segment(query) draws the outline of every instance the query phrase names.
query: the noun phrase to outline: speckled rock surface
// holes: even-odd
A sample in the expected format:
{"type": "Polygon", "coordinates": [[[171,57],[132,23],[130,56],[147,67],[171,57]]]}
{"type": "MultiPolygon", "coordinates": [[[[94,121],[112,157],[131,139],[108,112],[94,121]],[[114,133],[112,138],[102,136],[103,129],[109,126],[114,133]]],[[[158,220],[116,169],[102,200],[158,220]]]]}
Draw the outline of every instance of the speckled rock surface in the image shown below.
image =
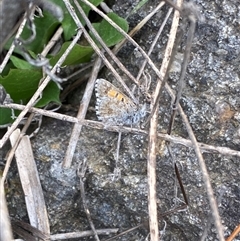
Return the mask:
{"type": "MultiPolygon", "coordinates": [[[[116,181],[112,179],[115,166],[116,147],[118,135],[102,130],[97,130],[84,127],[78,142],[72,167],[68,169],[62,169],[61,164],[63,160],[73,125],[62,121],[44,118],[43,125],[37,137],[32,140],[33,148],[41,180],[49,215],[52,233],[59,233],[89,230],[90,228],[84,212],[79,187],[79,180],[77,176],[77,168],[80,161],[86,158],[88,165],[85,187],[88,204],[96,228],[119,228],[120,232],[136,226],[145,221],[148,215],[147,200],[147,137],[129,134],[122,136],[119,159],[119,166],[121,170],[121,178],[116,181]]],[[[186,84],[181,102],[191,124],[198,141],[212,145],[223,146],[239,150],[240,136],[239,122],[240,84],[239,80],[240,42],[239,34],[240,18],[240,9],[235,1],[200,1],[195,1],[205,19],[197,27],[193,44],[191,58],[187,71],[186,84]]],[[[163,241],[199,240],[206,226],[208,226],[208,234],[206,240],[218,240],[210,213],[209,204],[202,180],[201,172],[194,151],[189,148],[179,145],[172,145],[173,154],[178,163],[180,173],[189,201],[189,208],[185,211],[173,213],[158,221],[162,230],[166,222],[165,234],[161,237],[163,241]]],[[[216,197],[219,203],[219,210],[222,220],[226,238],[239,223],[240,213],[240,187],[239,158],[232,156],[226,156],[214,153],[203,153],[216,197]]],[[[159,141],[159,153],[157,161],[157,195],[160,214],[182,204],[183,197],[176,182],[172,161],[166,149],[161,150],[161,141],[159,141]],[[177,195],[179,199],[176,199],[175,186],[178,187],[177,195]]],[[[136,41],[147,51],[155,36],[166,12],[166,6],[135,36],[136,41]]],[[[127,44],[118,56],[131,72],[136,75],[142,60],[137,51],[132,45],[127,44]]],[[[160,101],[159,118],[159,131],[166,133],[170,115],[171,99],[165,91],[160,101]]],[[[151,57],[156,66],[160,66],[167,39],[167,35],[171,23],[169,22],[151,57]]],[[[129,17],[130,27],[134,26],[155,7],[156,1],[151,1],[145,5],[134,15],[129,17]]],[[[137,241],[144,240],[148,233],[147,228],[142,227],[115,240],[137,241]]],[[[21,218],[26,219],[25,209],[18,208],[18,204],[24,207],[23,200],[19,202],[8,193],[8,202],[14,206],[10,210],[11,215],[21,218]]],[[[112,8],[122,17],[127,16],[130,11],[134,1],[118,1],[112,8]]],[[[187,138],[187,132],[181,119],[178,115],[172,134],[187,138]]],[[[175,67],[168,81],[173,89],[177,89],[177,79],[179,75],[179,67],[175,67]]],[[[178,49],[178,56],[180,60],[185,46],[184,41],[178,49]]],[[[95,113],[89,111],[87,118],[96,120],[95,113]]],[[[152,74],[152,86],[157,79],[152,74]]],[[[177,59],[174,66],[179,66],[177,59]]],[[[77,113],[66,113],[75,116],[77,113]]],[[[84,240],[94,240],[92,237],[84,240]]],[[[18,176],[14,172],[11,176],[18,176]]]]}

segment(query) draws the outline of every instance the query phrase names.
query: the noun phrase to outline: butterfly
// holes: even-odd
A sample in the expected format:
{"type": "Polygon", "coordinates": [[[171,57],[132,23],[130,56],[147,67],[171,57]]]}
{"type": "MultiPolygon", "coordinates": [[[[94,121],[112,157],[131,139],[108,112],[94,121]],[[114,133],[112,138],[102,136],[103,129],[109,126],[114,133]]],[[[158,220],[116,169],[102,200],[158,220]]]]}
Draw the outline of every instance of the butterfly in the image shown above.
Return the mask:
{"type": "Polygon", "coordinates": [[[121,91],[108,81],[104,79],[97,79],[95,85],[95,90],[97,99],[96,102],[96,112],[98,119],[107,124],[112,125],[132,125],[140,122],[140,121],[146,114],[145,105],[141,106],[137,106],[130,98],[121,92],[121,91]]]}

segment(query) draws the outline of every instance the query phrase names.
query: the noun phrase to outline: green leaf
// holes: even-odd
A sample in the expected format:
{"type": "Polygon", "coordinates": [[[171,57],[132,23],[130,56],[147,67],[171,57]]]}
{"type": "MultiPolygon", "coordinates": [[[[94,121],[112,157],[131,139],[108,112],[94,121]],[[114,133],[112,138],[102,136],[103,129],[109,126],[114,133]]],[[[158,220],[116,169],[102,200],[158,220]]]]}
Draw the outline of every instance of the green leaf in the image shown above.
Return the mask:
{"type": "MultiPolygon", "coordinates": [[[[31,43],[27,44],[26,47],[28,51],[30,50],[34,52],[35,53],[39,53],[42,51],[46,44],[54,33],[57,28],[60,24],[57,19],[48,12],[43,11],[43,17],[35,17],[34,22],[34,23],[36,27],[36,35],[34,39],[31,43]]],[[[22,39],[28,39],[31,35],[32,34],[30,30],[26,27],[25,27],[21,36],[22,39]]],[[[18,52],[17,50],[16,48],[16,52],[18,52]]]]}
{"type": "MultiPolygon", "coordinates": [[[[42,78],[42,72],[39,70],[11,69],[8,75],[4,77],[0,76],[0,84],[2,84],[6,91],[11,97],[15,103],[26,104],[36,91],[38,87],[40,79],[42,78]]],[[[44,90],[41,98],[37,104],[38,108],[46,105],[50,102],[60,103],[59,96],[60,91],[56,84],[52,80],[44,90]]],[[[0,108],[0,125],[4,123],[11,123],[11,118],[12,112],[6,109],[0,108]]]]}
{"type": "Polygon", "coordinates": [[[74,22],[72,18],[69,14],[68,12],[67,16],[66,14],[63,21],[62,20],[62,25],[64,33],[64,38],[67,42],[68,41],[75,35],[77,31],[77,27],[75,22],[74,22]]]}
{"type": "MultiPolygon", "coordinates": [[[[73,65],[81,63],[89,62],[91,58],[91,57],[94,52],[92,48],[88,46],[82,46],[78,44],[76,44],[71,51],[64,62],[63,65],[73,65]]],[[[72,42],[66,42],[62,45],[61,49],[58,54],[50,59],[50,64],[53,65],[54,65],[63,54],[68,47],[71,43],[72,42]]]]}
{"type": "MultiPolygon", "coordinates": [[[[83,3],[80,1],[78,1],[81,6],[83,9],[86,15],[88,16],[89,12],[91,9],[89,6],[84,3],[83,3]]],[[[89,2],[93,4],[94,6],[98,6],[102,1],[103,3],[103,0],[90,0],[89,2]]]]}
{"type": "Polygon", "coordinates": [[[9,61],[8,63],[3,70],[3,71],[0,75],[0,76],[4,76],[8,75],[8,74],[10,70],[15,68],[15,67],[12,62],[13,61],[9,61]]]}
{"type": "Polygon", "coordinates": [[[37,89],[40,78],[41,80],[42,74],[40,70],[30,70],[22,69],[24,70],[18,69],[11,69],[8,75],[4,77],[0,76],[0,84],[2,84],[7,92],[10,95],[14,102],[19,103],[23,102],[21,103],[25,104],[27,100],[29,100],[37,89]]]}
{"type": "MultiPolygon", "coordinates": [[[[64,14],[64,19],[62,22],[62,26],[64,30],[64,37],[66,41],[70,40],[76,33],[77,26],[76,24],[69,13],[64,4],[64,6],[61,6],[63,10],[64,14]]],[[[89,13],[91,9],[85,4],[79,0],[78,1],[79,5],[80,5],[87,16],[88,16],[89,13]]],[[[83,26],[85,25],[85,22],[79,12],[78,13],[77,8],[75,8],[76,10],[77,11],[75,11],[79,19],[83,26]]],[[[94,6],[98,6],[103,0],[90,0],[88,1],[94,5],[94,6]]],[[[51,0],[54,2],[59,5],[59,0],[51,0]]]]}
{"type": "MultiPolygon", "coordinates": [[[[116,44],[121,41],[124,37],[121,33],[120,33],[111,25],[104,19],[100,22],[102,23],[94,23],[93,25],[95,29],[108,47],[110,47],[116,44]]],[[[107,16],[120,27],[126,32],[128,31],[128,24],[126,20],[120,17],[116,14],[111,12],[107,16]]],[[[93,38],[94,40],[95,38],[92,34],[93,38]]]]}
{"type": "Polygon", "coordinates": [[[43,107],[50,103],[50,102],[54,102],[58,104],[61,104],[59,97],[60,93],[60,89],[58,87],[55,82],[51,81],[46,87],[43,92],[42,98],[41,98],[35,106],[38,107],[43,107]]]}
{"type": "MultiPolygon", "coordinates": [[[[19,103],[26,104],[38,88],[39,82],[42,77],[42,73],[41,69],[37,69],[24,60],[12,55],[11,60],[6,67],[2,76],[0,74],[0,84],[2,84],[15,103],[19,103]]],[[[57,28],[60,24],[56,18],[47,12],[43,12],[44,16],[43,18],[35,18],[34,22],[36,27],[36,36],[32,42],[24,46],[32,57],[36,56],[37,54],[41,52],[57,28]]],[[[95,23],[94,26],[104,41],[109,47],[114,45],[125,38],[104,19],[99,23],[95,23]]],[[[91,46],[84,46],[76,44],[62,65],[73,65],[90,61],[94,51],[91,46]]],[[[57,4],[62,8],[64,15],[64,19],[62,23],[65,39],[70,40],[76,33],[76,25],[65,6],[64,1],[54,0],[48,0],[57,4]]],[[[44,90],[41,98],[36,105],[38,107],[42,107],[46,105],[50,102],[60,103],[59,97],[60,91],[57,85],[52,80],[44,90]]],[[[12,111],[5,108],[0,108],[0,125],[12,122],[12,111]]],[[[128,31],[128,25],[126,21],[113,13],[109,13],[108,16],[111,19],[126,32],[128,31]]],[[[54,65],[59,59],[71,43],[69,42],[65,42],[56,56],[50,58],[50,64],[54,65]]],[[[22,39],[28,39],[32,33],[26,26],[21,36],[22,39]]],[[[79,0],[78,0],[87,16],[88,16],[91,9],[79,0]]],[[[90,0],[90,2],[96,6],[97,6],[104,0],[90,0]]],[[[84,25],[86,24],[76,9],[76,11],[82,23],[84,25]]],[[[17,47],[14,53],[18,53],[20,52],[17,47]]],[[[19,113],[19,111],[15,111],[15,115],[19,113]]]]}
{"type": "MultiPolygon", "coordinates": [[[[8,75],[4,77],[0,76],[0,82],[4,87],[6,91],[11,97],[15,103],[21,103],[25,104],[27,100],[28,99],[32,96],[41,77],[41,73],[40,71],[28,70],[23,70],[11,69],[8,74],[8,75]]],[[[0,125],[8,124],[13,122],[12,115],[12,111],[9,109],[4,108],[0,108],[0,125]]],[[[14,112],[16,116],[17,111],[14,111],[14,112]]]]}
{"type": "Polygon", "coordinates": [[[26,61],[17,57],[16,58],[13,54],[10,58],[10,59],[15,67],[19,69],[34,69],[34,67],[26,61]]]}
{"type": "Polygon", "coordinates": [[[0,127],[3,125],[5,125],[13,122],[13,119],[11,117],[12,113],[11,109],[4,108],[0,108],[0,127]]]}
{"type": "Polygon", "coordinates": [[[64,31],[64,39],[67,41],[71,39],[76,33],[77,26],[76,25],[69,13],[63,1],[56,0],[52,0],[50,1],[56,4],[61,8],[63,12],[64,18],[62,22],[62,26],[64,31]]]}

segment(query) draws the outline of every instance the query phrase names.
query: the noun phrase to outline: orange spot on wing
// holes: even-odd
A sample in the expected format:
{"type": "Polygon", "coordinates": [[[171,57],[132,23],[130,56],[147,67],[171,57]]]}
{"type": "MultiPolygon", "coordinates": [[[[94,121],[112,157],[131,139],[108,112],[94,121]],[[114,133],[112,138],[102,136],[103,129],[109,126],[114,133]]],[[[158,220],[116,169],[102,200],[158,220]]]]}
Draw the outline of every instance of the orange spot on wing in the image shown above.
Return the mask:
{"type": "Polygon", "coordinates": [[[123,95],[120,93],[114,90],[109,90],[107,94],[108,94],[109,97],[116,98],[120,101],[121,101],[125,102],[125,98],[124,95],[123,95]]]}

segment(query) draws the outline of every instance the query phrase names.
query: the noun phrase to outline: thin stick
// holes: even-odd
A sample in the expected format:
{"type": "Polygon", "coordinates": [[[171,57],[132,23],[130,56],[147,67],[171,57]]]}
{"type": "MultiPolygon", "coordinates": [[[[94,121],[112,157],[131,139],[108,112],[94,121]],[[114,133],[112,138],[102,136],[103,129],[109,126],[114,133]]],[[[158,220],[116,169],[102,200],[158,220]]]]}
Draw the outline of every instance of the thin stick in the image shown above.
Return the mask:
{"type": "Polygon", "coordinates": [[[139,50],[145,59],[147,59],[147,61],[150,66],[156,74],[158,77],[158,78],[162,79],[162,76],[160,72],[153,62],[152,61],[147,54],[136,42],[115,23],[101,11],[93,5],[93,4],[86,0],[80,0],[83,2],[87,5],[91,7],[91,9],[98,13],[101,16],[107,21],[117,30],[128,40],[139,50]]]}
{"type": "Polygon", "coordinates": [[[0,189],[0,215],[1,213],[0,220],[0,240],[13,240],[13,238],[10,221],[9,216],[8,208],[7,207],[7,203],[5,198],[4,185],[1,184],[5,182],[3,181],[2,180],[0,176],[0,184],[1,182],[0,189]]]}
{"type": "MultiPolygon", "coordinates": [[[[173,48],[171,50],[171,54],[169,59],[169,63],[167,67],[166,72],[167,73],[164,77],[162,81],[158,86],[157,84],[158,94],[153,103],[153,108],[152,106],[151,112],[144,124],[145,125],[147,125],[155,111],[159,108],[157,107],[160,100],[161,94],[166,83],[168,78],[169,73],[172,63],[174,59],[174,57],[177,51],[177,49],[180,43],[181,38],[179,35],[175,42],[173,48]]],[[[181,33],[180,36],[182,33],[181,31],[181,33]]]]}
{"type": "Polygon", "coordinates": [[[122,132],[119,132],[118,135],[117,147],[116,152],[115,164],[114,175],[113,179],[116,180],[118,180],[121,176],[121,170],[119,166],[119,153],[121,141],[122,132]]]}
{"type": "MultiPolygon", "coordinates": [[[[144,135],[148,135],[148,131],[137,128],[128,127],[124,126],[108,126],[104,125],[104,123],[96,121],[88,120],[79,120],[78,118],[46,110],[32,107],[28,111],[31,112],[46,116],[52,118],[73,123],[77,123],[88,127],[102,130],[104,129],[113,132],[119,132],[135,134],[144,135]]],[[[210,152],[218,154],[240,157],[240,151],[238,151],[225,147],[209,145],[204,143],[198,142],[199,147],[202,152],[210,152]]],[[[193,146],[191,141],[184,138],[170,135],[161,133],[157,133],[158,138],[177,144],[192,148],[193,146]]],[[[6,104],[4,105],[0,105],[0,107],[13,109],[24,110],[26,106],[17,104],[6,104]]],[[[167,84],[167,89],[170,88],[167,84]]]]}
{"type": "MultiPolygon", "coordinates": [[[[147,54],[149,55],[147,56],[150,56],[160,36],[162,32],[165,25],[166,25],[167,21],[169,18],[171,14],[173,9],[171,7],[168,11],[168,12],[157,33],[155,37],[147,54]]],[[[143,62],[138,74],[137,79],[138,80],[139,80],[144,70],[147,63],[147,62],[146,58],[143,62]]]]}
{"type": "Polygon", "coordinates": [[[31,121],[35,114],[34,113],[30,113],[32,114],[28,117],[28,119],[23,128],[18,136],[18,137],[15,141],[13,146],[12,146],[11,150],[8,155],[7,159],[2,176],[1,182],[2,180],[2,185],[4,184],[5,180],[11,164],[11,162],[14,156],[16,150],[19,144],[26,132],[31,123],[31,121]]]}
{"type": "Polygon", "coordinates": [[[87,25],[89,29],[96,38],[103,48],[109,55],[120,69],[136,84],[138,84],[135,78],[126,68],[113,53],[107,46],[98,33],[93,27],[91,23],[83,10],[79,4],[76,0],[74,0],[74,2],[76,5],[80,13],[87,25]]]}
{"type": "Polygon", "coordinates": [[[114,236],[108,239],[104,240],[105,241],[113,241],[122,236],[137,229],[143,227],[141,226],[145,226],[142,224],[140,224],[136,226],[120,233],[120,234],[114,236]]]}
{"type": "Polygon", "coordinates": [[[78,171],[77,173],[79,178],[80,184],[80,189],[82,201],[85,212],[89,223],[94,235],[94,237],[96,241],[100,241],[99,237],[98,236],[97,232],[93,223],[90,213],[87,203],[85,192],[84,183],[85,175],[87,168],[87,162],[85,158],[82,163],[81,161],[79,164],[78,171]]]}
{"type": "MultiPolygon", "coordinates": [[[[210,204],[211,210],[215,225],[218,235],[220,241],[224,241],[224,238],[223,229],[220,216],[218,210],[217,204],[215,199],[213,190],[211,184],[210,179],[205,162],[202,156],[201,151],[199,147],[195,136],[190,125],[188,126],[186,126],[189,136],[194,146],[193,148],[194,148],[196,155],[198,159],[201,170],[202,171],[203,179],[207,193],[210,204]]],[[[187,122],[187,115],[186,117],[185,113],[180,113],[182,118],[183,118],[185,123],[187,122]]]]}
{"type": "MultiPolygon", "coordinates": [[[[178,104],[177,107],[180,114],[184,122],[190,139],[191,139],[193,147],[199,162],[199,165],[203,175],[203,179],[204,183],[207,193],[211,209],[211,210],[215,224],[216,229],[219,236],[219,240],[224,241],[223,229],[222,227],[221,220],[216,203],[213,190],[211,185],[210,178],[208,174],[205,162],[202,156],[200,147],[198,142],[197,141],[190,124],[187,117],[182,108],[180,104],[178,104]]],[[[175,98],[174,94],[167,82],[165,86],[168,92],[171,96],[171,98],[175,98]]]]}
{"type": "MultiPolygon", "coordinates": [[[[95,81],[99,71],[102,63],[101,58],[97,58],[93,70],[86,87],[85,90],[79,109],[77,116],[78,121],[79,120],[83,120],[85,118],[92,94],[94,87],[95,81]]],[[[82,125],[78,124],[75,124],[72,131],[67,150],[65,156],[62,166],[65,168],[69,168],[71,166],[72,160],[75,150],[82,128],[82,125]]]]}
{"type": "Polygon", "coordinates": [[[148,203],[149,217],[149,221],[150,237],[151,241],[158,241],[159,239],[158,219],[157,214],[157,210],[156,189],[156,151],[157,127],[156,123],[158,122],[158,118],[157,113],[152,116],[150,123],[149,137],[148,150],[147,170],[148,176],[148,188],[149,186],[148,195],[148,203]]]}
{"type": "Polygon", "coordinates": [[[225,240],[228,241],[233,241],[233,240],[240,232],[240,224],[239,224],[229,237],[225,240]]]}
{"type": "MultiPolygon", "coordinates": [[[[93,231],[91,229],[90,231],[74,232],[70,233],[56,234],[50,236],[50,239],[53,240],[63,240],[77,238],[81,238],[91,236],[93,235],[93,231]]],[[[98,229],[96,230],[97,234],[102,235],[109,235],[111,233],[116,233],[120,230],[118,229],[98,229]]]]}
{"type": "MultiPolygon", "coordinates": [[[[193,148],[195,152],[199,162],[199,164],[203,177],[204,184],[206,189],[210,205],[213,218],[217,232],[219,237],[218,237],[220,241],[224,241],[223,228],[222,229],[221,219],[219,214],[218,209],[211,184],[209,175],[208,174],[206,165],[201,153],[200,147],[197,141],[190,124],[185,113],[184,112],[180,104],[178,104],[177,107],[180,114],[184,122],[190,139],[191,139],[193,146],[193,148]]],[[[174,96],[173,92],[167,83],[166,86],[165,84],[167,90],[171,95],[171,97],[175,97],[174,96]]]]}
{"type": "MultiPolygon", "coordinates": [[[[102,61],[103,61],[107,68],[109,68],[114,75],[116,79],[120,82],[126,91],[135,103],[137,103],[137,101],[133,94],[125,83],[115,69],[111,64],[106,58],[103,53],[96,44],[90,36],[89,34],[81,23],[79,19],[77,18],[75,23],[77,24],[78,28],[81,28],[83,32],[86,39],[91,46],[94,50],[96,54],[100,57],[101,57],[102,61]]],[[[72,12],[72,8],[68,9],[70,14],[75,14],[75,12],[72,12]]],[[[67,3],[67,0],[63,0],[66,1],[67,3]]],[[[79,10],[81,9],[80,7],[79,10]]]]}
{"type": "Polygon", "coordinates": [[[185,48],[183,64],[182,63],[180,78],[179,77],[177,92],[178,90],[173,106],[173,112],[172,112],[170,124],[168,132],[170,135],[174,124],[175,118],[177,112],[177,108],[176,107],[178,104],[182,95],[182,92],[185,85],[185,81],[184,81],[186,73],[188,63],[190,58],[192,43],[195,31],[196,26],[196,22],[197,20],[193,13],[189,13],[192,15],[188,16],[185,16],[185,19],[188,18],[190,22],[189,30],[186,43],[186,48],[185,48]]]}
{"type": "MultiPolygon", "coordinates": [[[[133,37],[153,16],[155,14],[165,5],[165,2],[161,1],[163,2],[160,2],[158,6],[151,12],[140,22],[127,34],[131,37],[133,37]]],[[[127,41],[128,39],[126,38],[121,41],[121,42],[114,46],[113,50],[112,50],[114,54],[118,53],[118,52],[123,46],[127,41]]]]}
{"type": "MultiPolygon", "coordinates": [[[[0,72],[1,74],[11,56],[15,48],[15,42],[13,41],[10,48],[7,53],[1,65],[0,66],[0,72]]],[[[25,14],[21,23],[16,34],[16,37],[14,38],[19,38],[22,32],[27,21],[27,14],[25,14]]]]}
{"type": "Polygon", "coordinates": [[[60,37],[63,32],[63,28],[61,27],[59,27],[56,32],[55,32],[53,36],[48,43],[42,52],[41,55],[45,57],[50,50],[56,43],[60,38],[60,37]]]}
{"type": "MultiPolygon", "coordinates": [[[[156,108],[150,121],[149,135],[148,156],[148,187],[149,185],[148,199],[149,219],[150,237],[151,241],[159,241],[158,219],[157,214],[156,190],[156,150],[157,136],[158,114],[158,108],[159,102],[156,101],[159,95],[159,92],[162,87],[162,80],[165,78],[158,79],[158,82],[153,97],[153,103],[156,103],[156,108]]],[[[171,53],[174,45],[174,42],[177,31],[178,24],[180,16],[179,12],[175,10],[173,18],[172,26],[171,28],[167,46],[165,52],[164,58],[160,70],[161,76],[166,76],[170,60],[171,53]]],[[[181,5],[182,1],[178,0],[177,5],[181,5]]]]}

